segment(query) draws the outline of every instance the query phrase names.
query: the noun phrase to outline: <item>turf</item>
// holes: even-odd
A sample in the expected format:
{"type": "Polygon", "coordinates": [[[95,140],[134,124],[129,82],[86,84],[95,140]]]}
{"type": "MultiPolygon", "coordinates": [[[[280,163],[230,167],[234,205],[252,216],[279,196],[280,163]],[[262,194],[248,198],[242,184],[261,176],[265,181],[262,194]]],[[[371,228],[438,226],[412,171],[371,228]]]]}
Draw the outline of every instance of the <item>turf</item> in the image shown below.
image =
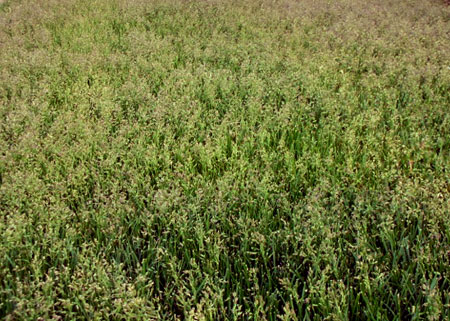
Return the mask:
{"type": "Polygon", "coordinates": [[[0,318],[16,320],[445,320],[450,315],[450,9],[443,2],[427,0],[281,1],[257,0],[230,1],[10,0],[0,4],[0,318]]]}

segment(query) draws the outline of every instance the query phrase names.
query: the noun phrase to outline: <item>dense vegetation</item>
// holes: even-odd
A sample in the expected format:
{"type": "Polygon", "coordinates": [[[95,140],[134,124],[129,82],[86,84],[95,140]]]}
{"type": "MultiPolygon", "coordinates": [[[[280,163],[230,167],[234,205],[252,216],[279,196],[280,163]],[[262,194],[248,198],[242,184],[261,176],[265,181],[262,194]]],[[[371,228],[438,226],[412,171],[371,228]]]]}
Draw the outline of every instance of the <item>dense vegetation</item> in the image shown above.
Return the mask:
{"type": "Polygon", "coordinates": [[[141,320],[444,320],[450,311],[450,9],[438,1],[425,0],[281,1],[257,0],[232,1],[12,0],[0,4],[0,317],[7,320],[84,319],[141,320]]]}

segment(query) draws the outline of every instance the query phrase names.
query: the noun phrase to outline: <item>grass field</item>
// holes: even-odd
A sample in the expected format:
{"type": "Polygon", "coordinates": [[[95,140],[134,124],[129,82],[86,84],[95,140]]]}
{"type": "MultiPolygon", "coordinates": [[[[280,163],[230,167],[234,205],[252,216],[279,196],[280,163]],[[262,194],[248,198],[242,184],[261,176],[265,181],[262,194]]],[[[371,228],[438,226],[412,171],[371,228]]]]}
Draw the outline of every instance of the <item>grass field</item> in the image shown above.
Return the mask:
{"type": "Polygon", "coordinates": [[[13,320],[448,320],[450,313],[450,9],[443,1],[421,0],[282,0],[200,1],[154,0],[10,0],[0,3],[0,319],[13,320]]]}

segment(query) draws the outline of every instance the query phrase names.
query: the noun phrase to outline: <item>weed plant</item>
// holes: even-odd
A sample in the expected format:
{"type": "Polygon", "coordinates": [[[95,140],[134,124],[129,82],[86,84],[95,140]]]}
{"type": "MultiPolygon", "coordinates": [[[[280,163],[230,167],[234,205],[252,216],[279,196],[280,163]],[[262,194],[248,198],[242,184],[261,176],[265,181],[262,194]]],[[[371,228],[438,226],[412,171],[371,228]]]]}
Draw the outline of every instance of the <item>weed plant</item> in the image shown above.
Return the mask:
{"type": "Polygon", "coordinates": [[[101,0],[10,0],[0,6],[0,318],[14,320],[447,320],[450,312],[450,12],[443,2],[427,0],[303,0],[181,1],[101,0]]]}

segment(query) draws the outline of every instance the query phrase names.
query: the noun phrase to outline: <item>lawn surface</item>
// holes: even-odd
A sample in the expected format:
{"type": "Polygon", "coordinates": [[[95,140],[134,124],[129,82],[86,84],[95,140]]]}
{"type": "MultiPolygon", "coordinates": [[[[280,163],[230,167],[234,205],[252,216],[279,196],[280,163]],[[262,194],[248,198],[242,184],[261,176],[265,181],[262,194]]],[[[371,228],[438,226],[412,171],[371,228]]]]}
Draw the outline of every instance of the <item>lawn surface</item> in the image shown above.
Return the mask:
{"type": "Polygon", "coordinates": [[[15,320],[446,320],[450,313],[450,9],[443,1],[421,0],[281,0],[202,1],[84,0],[8,0],[0,4],[0,318],[15,320]]]}

